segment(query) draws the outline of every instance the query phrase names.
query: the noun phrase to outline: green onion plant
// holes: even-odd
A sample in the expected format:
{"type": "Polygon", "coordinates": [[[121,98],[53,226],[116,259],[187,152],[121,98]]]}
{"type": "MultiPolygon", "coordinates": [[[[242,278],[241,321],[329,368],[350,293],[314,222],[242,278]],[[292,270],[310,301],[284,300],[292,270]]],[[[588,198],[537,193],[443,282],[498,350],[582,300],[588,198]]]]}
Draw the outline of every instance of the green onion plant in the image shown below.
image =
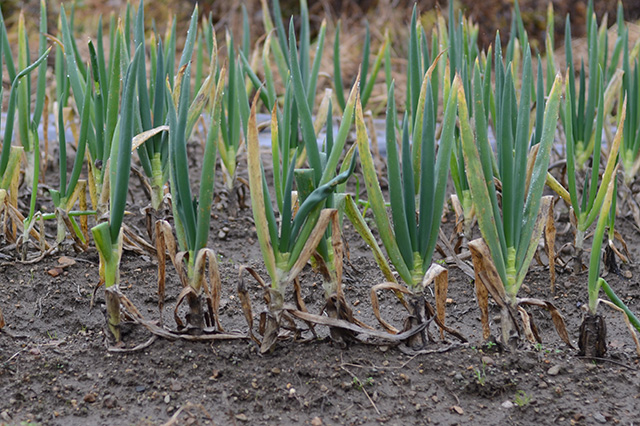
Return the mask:
{"type": "MultiPolygon", "coordinates": [[[[16,70],[8,41],[7,32],[2,15],[0,14],[0,39],[1,48],[0,57],[4,57],[9,77],[12,81],[9,99],[2,149],[0,153],[0,190],[8,191],[7,202],[14,207],[14,234],[16,226],[22,226],[25,231],[23,238],[28,234],[35,211],[35,206],[39,176],[40,146],[37,129],[44,110],[45,80],[46,67],[43,65],[51,49],[47,47],[46,39],[41,34],[39,49],[39,58],[30,64],[28,41],[23,14],[21,13],[18,22],[18,73],[16,70]],[[17,211],[17,202],[20,168],[20,164],[23,154],[26,156],[27,162],[24,181],[31,191],[30,211],[26,219],[17,211]],[[31,112],[31,82],[30,75],[35,69],[39,69],[35,102],[33,116],[31,112]],[[18,133],[21,143],[20,147],[12,146],[16,112],[18,121],[18,133]]],[[[46,31],[46,4],[41,2],[41,18],[40,29],[46,31]]],[[[0,59],[0,70],[2,68],[2,60],[0,59]]]]}
{"type": "MultiPolygon", "coordinates": [[[[16,163],[17,150],[12,150],[13,131],[17,112],[19,136],[23,150],[27,157],[28,164],[25,179],[25,184],[30,187],[35,173],[34,165],[36,160],[34,154],[36,142],[37,135],[36,130],[41,119],[44,107],[45,85],[44,74],[47,68],[43,65],[50,51],[46,44],[46,38],[40,37],[39,56],[32,64],[28,54],[28,41],[23,14],[21,14],[18,21],[18,71],[16,69],[9,43],[6,28],[2,17],[0,14],[0,33],[2,48],[2,53],[11,85],[2,149],[0,156],[0,173],[3,177],[2,182],[2,188],[7,189],[11,181],[7,176],[14,176],[16,163]],[[31,85],[30,74],[38,68],[38,78],[34,110],[31,114],[31,85]]],[[[40,28],[46,32],[46,6],[44,1],[41,5],[41,23],[40,28]]]]}
{"type": "MultiPolygon", "coordinates": [[[[397,147],[394,84],[390,86],[388,97],[386,129],[388,160],[388,175],[392,223],[389,219],[386,205],[375,170],[363,118],[361,105],[357,103],[356,124],[358,145],[361,153],[361,162],[369,201],[377,228],[388,256],[406,287],[400,286],[389,270],[386,260],[379,256],[375,256],[391,284],[383,287],[395,291],[397,295],[409,294],[409,300],[401,299],[408,310],[411,319],[405,331],[417,324],[423,324],[435,314],[423,295],[431,274],[440,276],[436,281],[436,301],[438,313],[438,324],[444,329],[444,305],[447,289],[447,272],[441,266],[431,263],[438,236],[444,202],[451,152],[453,148],[458,91],[451,89],[449,98],[444,100],[445,108],[440,141],[436,141],[436,110],[429,72],[424,76],[419,100],[421,116],[414,122],[421,127],[420,139],[410,139],[408,120],[406,114],[402,124],[401,151],[397,147]],[[420,173],[416,181],[413,159],[416,150],[420,150],[420,173]],[[433,273],[435,266],[437,273],[433,273]]],[[[353,209],[348,213],[355,227],[371,246],[370,232],[359,214],[354,214],[353,209]]],[[[398,333],[397,329],[381,318],[374,289],[371,290],[374,313],[383,327],[393,333],[398,333]]],[[[413,345],[426,345],[426,335],[421,333],[419,340],[413,345]]],[[[454,89],[461,84],[457,78],[452,85],[454,89]]]]}
{"type": "Polygon", "coordinates": [[[238,203],[236,196],[238,192],[237,184],[238,156],[243,150],[243,142],[246,137],[249,112],[249,101],[245,82],[246,70],[251,68],[244,66],[241,59],[246,54],[241,50],[236,56],[233,35],[227,30],[226,42],[229,65],[228,82],[224,95],[223,106],[223,112],[221,128],[221,135],[218,141],[218,147],[226,190],[231,201],[229,207],[235,211],[238,203]]]}
{"type": "MultiPolygon", "coordinates": [[[[293,282],[311,257],[315,256],[316,264],[322,264],[325,293],[328,302],[334,300],[337,312],[343,312],[348,317],[348,306],[344,300],[340,286],[342,266],[340,235],[335,220],[336,211],[332,207],[332,200],[338,187],[344,184],[353,171],[355,164],[355,156],[352,149],[345,159],[338,175],[336,175],[337,166],[344,148],[352,121],[358,84],[354,85],[344,112],[337,138],[333,140],[330,111],[327,120],[327,138],[324,151],[320,152],[300,68],[292,25],[290,29],[292,76],[287,86],[283,113],[275,105],[272,115],[272,147],[275,181],[276,205],[281,221],[276,220],[260,154],[256,114],[258,93],[254,99],[249,120],[247,146],[252,209],[264,262],[271,281],[266,294],[269,312],[261,348],[264,353],[274,349],[279,328],[284,316],[284,291],[293,282]],[[309,168],[296,171],[298,147],[297,130],[301,125],[304,148],[308,155],[309,168]],[[294,180],[298,187],[297,196],[293,195],[294,180]],[[329,224],[333,224],[331,233],[326,232],[329,224]]],[[[245,315],[251,319],[249,302],[244,302],[245,315]]]]}
{"type": "Polygon", "coordinates": [[[615,181],[611,180],[608,185],[594,232],[594,237],[590,259],[588,282],[588,293],[589,299],[586,313],[581,324],[579,332],[579,352],[581,356],[602,358],[607,350],[607,336],[605,318],[598,313],[597,308],[601,302],[621,312],[636,345],[636,350],[640,355],[640,345],[636,332],[640,331],[640,320],[618,296],[604,278],[600,277],[600,260],[602,256],[602,244],[605,230],[609,222],[609,211],[613,206],[613,200],[615,196],[615,181]],[[600,288],[610,300],[599,299],[600,288]]]}
{"type": "MultiPolygon", "coordinates": [[[[55,216],[57,220],[57,230],[56,243],[60,244],[66,237],[67,229],[79,249],[87,250],[87,235],[78,225],[74,217],[68,215],[77,201],[80,205],[80,209],[86,211],[87,205],[86,200],[87,180],[79,179],[85,159],[85,155],[89,129],[93,84],[88,79],[84,89],[86,95],[77,142],[76,153],[70,177],[67,177],[67,151],[66,128],[64,118],[64,106],[63,99],[68,96],[68,79],[64,79],[64,87],[58,99],[57,129],[59,146],[59,170],[60,176],[58,189],[49,188],[49,190],[55,209],[55,216]]],[[[84,228],[86,226],[86,216],[82,214],[84,228]]]]}
{"type": "Polygon", "coordinates": [[[561,111],[560,116],[566,134],[568,125],[572,125],[573,143],[573,149],[577,170],[583,170],[592,155],[597,156],[595,149],[597,140],[601,138],[601,132],[596,131],[597,121],[601,113],[605,132],[609,134],[608,117],[619,94],[621,84],[623,80],[623,73],[616,72],[620,59],[620,53],[628,49],[624,42],[627,38],[624,34],[624,25],[620,28],[613,53],[609,60],[607,24],[605,20],[598,26],[592,3],[590,0],[587,12],[586,33],[589,48],[586,68],[583,60],[578,74],[574,66],[570,16],[566,17],[565,32],[565,53],[567,68],[567,97],[572,103],[572,117],[567,116],[566,110],[561,111]],[[579,80],[576,88],[576,74],[579,80]],[[587,80],[587,75],[594,77],[587,80]]]}
{"type": "Polygon", "coordinates": [[[595,221],[601,208],[610,181],[615,181],[614,169],[618,160],[618,155],[623,137],[626,112],[626,108],[622,108],[618,129],[610,147],[604,171],[600,171],[604,113],[604,88],[602,78],[602,71],[600,68],[596,77],[600,80],[598,87],[598,105],[593,141],[592,169],[586,172],[581,198],[578,189],[576,171],[579,160],[574,149],[577,145],[573,130],[572,122],[574,101],[571,97],[570,87],[567,87],[567,96],[565,104],[565,133],[568,189],[570,205],[575,219],[575,239],[576,259],[574,271],[578,273],[582,271],[582,258],[583,244],[586,232],[595,221]]]}
{"type": "Polygon", "coordinates": [[[624,75],[622,81],[622,93],[626,94],[627,100],[627,119],[624,124],[624,133],[622,146],[620,152],[620,160],[624,177],[624,182],[628,187],[632,183],[640,167],[640,108],[638,104],[640,101],[640,71],[638,65],[638,51],[640,47],[638,43],[630,50],[629,43],[629,29],[624,23],[622,16],[622,5],[619,3],[618,14],[618,22],[619,38],[623,38],[623,54],[622,67],[624,71],[624,75]]]}
{"type": "MultiPolygon", "coordinates": [[[[209,234],[211,218],[211,206],[213,199],[217,141],[219,136],[225,70],[221,70],[213,98],[213,104],[210,113],[210,125],[205,144],[198,199],[192,197],[187,154],[188,122],[190,110],[190,89],[191,67],[188,63],[182,77],[182,81],[173,88],[181,92],[172,94],[167,87],[169,135],[169,156],[172,202],[175,214],[176,232],[184,235],[178,238],[178,244],[182,253],[172,259],[181,279],[183,287],[177,306],[186,298],[189,308],[186,325],[176,314],[175,319],[179,328],[190,332],[201,333],[208,327],[220,327],[217,315],[220,295],[220,280],[215,253],[206,247],[209,234]],[[208,260],[212,282],[208,283],[204,277],[204,272],[208,260]],[[201,297],[205,293],[208,312],[204,313],[201,297]],[[172,100],[177,96],[178,102],[176,106],[172,100]]],[[[164,299],[164,290],[162,285],[160,293],[164,299]]],[[[157,255],[164,258],[164,250],[157,255]]]]}
{"type": "Polygon", "coordinates": [[[143,49],[137,49],[132,62],[128,65],[123,83],[123,91],[119,119],[118,139],[116,143],[111,144],[111,152],[109,156],[114,162],[109,178],[112,183],[112,189],[109,202],[109,219],[96,225],[91,229],[96,246],[100,256],[100,274],[105,286],[105,297],[107,309],[107,323],[110,334],[117,343],[121,342],[120,323],[120,301],[118,285],[120,281],[119,267],[122,254],[122,227],[128,190],[131,161],[132,142],[134,130],[134,121],[136,78],[137,67],[144,54],[143,49]]]}
{"type": "Polygon", "coordinates": [[[532,71],[530,49],[525,45],[520,98],[516,98],[511,62],[505,67],[500,60],[496,69],[496,120],[493,124],[496,132],[497,154],[495,158],[488,137],[488,126],[485,120],[483,87],[478,60],[474,65],[472,86],[475,120],[475,134],[470,123],[467,102],[463,89],[459,87],[459,122],[467,176],[482,238],[469,243],[475,270],[477,299],[480,306],[484,337],[489,338],[487,292],[491,293],[501,308],[502,343],[506,345],[514,345],[522,334],[516,320],[517,316],[522,316],[525,336],[530,339],[540,339],[535,335],[532,320],[521,304],[536,304],[549,310],[560,335],[566,343],[570,344],[561,315],[551,303],[533,299],[518,299],[517,295],[526,275],[544,226],[551,198],[542,196],[551,148],[554,141],[560,100],[561,78],[557,76],[545,107],[544,119],[535,133],[541,132],[540,142],[529,149],[531,141],[530,120],[532,71]],[[493,177],[497,174],[501,188],[501,203],[498,202],[498,190],[493,177]]]}

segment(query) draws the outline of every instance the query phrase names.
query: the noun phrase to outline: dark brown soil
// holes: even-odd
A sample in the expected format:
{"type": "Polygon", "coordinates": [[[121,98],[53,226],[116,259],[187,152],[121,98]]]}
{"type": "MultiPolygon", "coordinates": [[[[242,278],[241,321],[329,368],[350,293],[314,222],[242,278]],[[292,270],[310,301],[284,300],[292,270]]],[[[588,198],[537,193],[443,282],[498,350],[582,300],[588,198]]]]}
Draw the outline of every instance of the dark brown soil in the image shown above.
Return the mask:
{"type": "MultiPolygon", "coordinates": [[[[304,341],[282,340],[272,355],[260,356],[255,344],[248,340],[210,343],[158,340],[143,351],[125,354],[107,352],[104,341],[103,290],[97,292],[96,306],[90,310],[90,298],[98,278],[98,256],[94,248],[86,253],[75,253],[69,248],[34,264],[20,263],[12,246],[0,240],[0,304],[8,325],[0,333],[0,424],[19,425],[29,422],[43,425],[278,424],[344,425],[371,424],[409,425],[420,424],[630,424],[637,421],[640,404],[640,380],[638,358],[621,316],[601,306],[608,327],[607,359],[600,361],[584,359],[560,341],[546,312],[530,308],[544,342],[541,346],[522,343],[516,353],[500,352],[497,345],[484,343],[471,279],[451,264],[447,323],[469,339],[468,345],[450,341],[429,344],[430,354],[406,355],[397,347],[354,344],[344,348],[330,341],[327,329],[318,328],[320,339],[304,341]],[[76,261],[56,277],[50,276],[62,254],[76,261]]],[[[248,332],[236,292],[239,265],[251,265],[265,276],[249,209],[241,209],[237,218],[229,218],[224,211],[214,208],[210,246],[218,253],[223,284],[221,314],[226,331],[248,332]],[[223,226],[229,229],[225,237],[218,236],[223,226]]],[[[521,295],[552,300],[563,313],[575,347],[583,314],[579,306],[587,302],[586,276],[559,271],[555,296],[550,292],[548,268],[533,265],[521,295]]],[[[345,267],[345,293],[359,319],[375,326],[369,299],[369,288],[383,279],[364,243],[345,225],[351,260],[345,267]]],[[[156,260],[126,251],[122,263],[122,291],[148,319],[158,319],[156,287],[156,260]]],[[[640,310],[640,289],[637,266],[622,266],[634,276],[630,279],[608,275],[609,283],[636,313],[640,310]]],[[[301,278],[304,299],[311,312],[318,313],[324,301],[319,276],[307,269],[301,278]]],[[[405,313],[392,294],[380,295],[383,317],[400,327],[405,313]]],[[[175,272],[170,268],[164,323],[173,328],[172,311],[180,288],[175,272]]],[[[136,203],[129,206],[128,224],[144,229],[139,210],[147,203],[134,177],[132,183],[136,203]]],[[[623,218],[617,222],[636,259],[640,258],[638,232],[623,218]]],[[[143,328],[130,326],[124,339],[130,346],[150,338],[143,328]]],[[[260,288],[250,283],[255,315],[262,309],[260,288]]],[[[491,306],[493,319],[500,317],[496,306],[491,306]]],[[[452,216],[444,227],[449,235],[452,216]]]]}

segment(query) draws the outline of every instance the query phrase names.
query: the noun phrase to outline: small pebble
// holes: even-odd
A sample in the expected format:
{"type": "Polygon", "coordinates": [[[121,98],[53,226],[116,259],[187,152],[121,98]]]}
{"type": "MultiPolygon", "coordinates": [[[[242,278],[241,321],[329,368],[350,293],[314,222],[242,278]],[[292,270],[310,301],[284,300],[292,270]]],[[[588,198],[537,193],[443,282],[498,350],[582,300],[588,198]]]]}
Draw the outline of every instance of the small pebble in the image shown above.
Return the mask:
{"type": "Polygon", "coordinates": [[[462,407],[455,405],[451,407],[451,410],[455,412],[460,415],[463,415],[464,413],[464,411],[462,407]]]}
{"type": "Polygon", "coordinates": [[[165,404],[169,404],[171,399],[169,395],[166,395],[164,398],[164,400],[165,404]]]}
{"type": "Polygon", "coordinates": [[[559,374],[560,373],[561,367],[560,365],[555,365],[548,369],[547,373],[551,376],[555,376],[559,374]]]}
{"type": "Polygon", "coordinates": [[[494,360],[491,357],[487,356],[483,356],[481,359],[483,364],[488,365],[486,366],[492,365],[494,364],[494,360]]]}
{"type": "Polygon", "coordinates": [[[607,419],[600,413],[598,412],[593,415],[594,420],[595,420],[599,423],[603,424],[607,423],[607,419]]]}
{"type": "Polygon", "coordinates": [[[506,409],[510,409],[514,407],[514,405],[511,401],[507,400],[502,403],[501,406],[506,409]]]}
{"type": "Polygon", "coordinates": [[[116,398],[112,395],[108,395],[104,398],[103,402],[103,406],[106,408],[111,409],[116,407],[117,403],[117,402],[116,398]]]}

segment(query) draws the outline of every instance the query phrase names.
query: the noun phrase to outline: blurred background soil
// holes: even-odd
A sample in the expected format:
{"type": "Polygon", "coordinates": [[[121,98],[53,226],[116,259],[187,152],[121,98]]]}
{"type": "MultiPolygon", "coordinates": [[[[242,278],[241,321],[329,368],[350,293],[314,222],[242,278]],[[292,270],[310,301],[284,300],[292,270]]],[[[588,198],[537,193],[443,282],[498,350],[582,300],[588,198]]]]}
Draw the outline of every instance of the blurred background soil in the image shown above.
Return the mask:
{"type": "MultiPolygon", "coordinates": [[[[348,23],[348,34],[362,33],[364,19],[368,19],[372,28],[382,33],[385,27],[393,31],[403,31],[409,19],[414,2],[410,0],[308,0],[313,25],[318,28],[323,18],[327,16],[330,25],[339,18],[348,23]]],[[[479,38],[482,45],[486,47],[493,42],[496,30],[500,30],[503,37],[508,37],[514,0],[454,0],[455,10],[461,10],[474,21],[481,24],[479,38]]],[[[250,19],[254,21],[252,28],[260,28],[262,24],[261,0],[230,1],[204,0],[197,3],[205,15],[212,14],[213,21],[219,30],[227,26],[238,29],[241,18],[241,4],[246,6],[250,19]]],[[[551,0],[555,11],[555,39],[557,47],[563,42],[565,18],[570,12],[574,37],[584,36],[587,0],[551,0]]],[[[520,0],[519,4],[525,26],[535,47],[543,49],[546,24],[546,11],[549,0],[520,0]]],[[[64,2],[68,11],[75,2],[80,28],[95,26],[98,14],[108,16],[112,12],[119,12],[127,2],[123,0],[77,0],[64,2]]],[[[146,0],[146,17],[162,24],[172,14],[176,14],[180,21],[187,21],[196,0],[146,0]]],[[[0,8],[9,25],[16,20],[20,10],[24,9],[27,15],[37,17],[39,13],[39,0],[1,0],[0,8]]],[[[593,3],[599,20],[607,13],[609,25],[615,23],[618,0],[598,0],[593,3]]],[[[446,12],[449,2],[434,0],[421,0],[416,3],[426,21],[438,10],[446,12]]],[[[623,5],[626,20],[634,22],[640,18],[640,0],[624,0],[623,5]]],[[[299,14],[299,0],[280,0],[284,18],[299,14]]],[[[50,28],[55,28],[55,21],[61,1],[47,1],[51,12],[50,28]]],[[[254,31],[253,38],[261,35],[254,31]]]]}

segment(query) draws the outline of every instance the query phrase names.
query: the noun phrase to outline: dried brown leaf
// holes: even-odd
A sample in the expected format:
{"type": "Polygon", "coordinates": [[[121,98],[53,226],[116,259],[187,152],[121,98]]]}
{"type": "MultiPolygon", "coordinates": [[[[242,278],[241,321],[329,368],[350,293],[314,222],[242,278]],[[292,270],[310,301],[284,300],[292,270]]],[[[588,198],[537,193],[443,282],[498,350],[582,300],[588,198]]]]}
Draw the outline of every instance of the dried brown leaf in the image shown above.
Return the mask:
{"type": "Polygon", "coordinates": [[[518,311],[522,320],[525,337],[529,342],[534,343],[541,343],[540,338],[538,334],[532,318],[526,311],[523,307],[518,307],[518,311]]]}
{"type": "MultiPolygon", "coordinates": [[[[377,291],[387,290],[391,290],[397,293],[403,294],[411,294],[411,291],[404,286],[397,283],[391,282],[385,282],[380,284],[373,286],[370,291],[370,295],[372,307],[374,315],[383,328],[384,328],[390,333],[395,334],[399,333],[399,330],[387,322],[383,319],[380,313],[379,300],[377,295],[377,291]]],[[[405,308],[409,309],[408,307],[405,303],[405,308]]]]}
{"type": "Polygon", "coordinates": [[[199,335],[185,334],[176,333],[158,325],[157,322],[146,320],[139,311],[127,297],[118,291],[118,295],[121,303],[131,319],[135,323],[143,326],[154,335],[171,340],[202,341],[231,340],[246,339],[248,336],[232,333],[220,333],[215,330],[207,328],[203,329],[203,333],[199,335]]]}
{"type": "Polygon", "coordinates": [[[556,279],[555,262],[555,250],[556,230],[554,218],[554,202],[550,203],[544,234],[545,251],[547,255],[549,263],[550,281],[552,295],[555,293],[555,283],[556,279]]]}
{"type": "Polygon", "coordinates": [[[176,244],[175,239],[173,236],[170,224],[164,220],[159,220],[155,222],[156,247],[156,252],[158,259],[158,277],[157,281],[158,291],[158,306],[160,314],[160,320],[162,324],[162,312],[164,307],[165,295],[166,269],[166,254],[168,248],[168,254],[175,268],[176,262],[176,244]]]}
{"type": "Polygon", "coordinates": [[[224,331],[219,320],[219,310],[221,295],[221,280],[218,265],[215,254],[211,249],[205,248],[199,251],[196,259],[193,280],[191,284],[198,294],[200,288],[204,288],[205,297],[209,313],[209,318],[210,322],[207,326],[214,327],[220,331],[224,331]],[[209,271],[208,280],[205,279],[205,270],[207,261],[209,265],[209,271]]]}
{"type": "Polygon", "coordinates": [[[313,322],[317,324],[349,330],[361,335],[382,339],[391,342],[399,342],[405,340],[426,328],[427,323],[425,322],[407,331],[401,333],[395,334],[364,328],[350,322],[338,319],[299,311],[290,306],[285,306],[285,310],[290,314],[297,318],[307,321],[313,322]]]}
{"type": "Polygon", "coordinates": [[[179,329],[183,329],[186,327],[180,318],[178,314],[179,308],[183,301],[187,296],[191,295],[191,297],[197,297],[196,291],[190,286],[185,286],[182,290],[178,296],[174,310],[174,319],[179,329]]]}
{"type": "MultiPolygon", "coordinates": [[[[294,294],[296,302],[296,305],[299,310],[303,312],[308,312],[308,310],[302,296],[301,291],[301,287],[299,279],[296,277],[293,281],[294,290],[294,294]]],[[[317,337],[313,323],[308,322],[307,324],[315,337],[317,337]]]]}
{"type": "Polygon", "coordinates": [[[456,219],[454,230],[457,234],[462,234],[463,230],[464,215],[462,206],[457,195],[452,193],[450,197],[452,206],[453,207],[456,219]]]}
{"type": "Polygon", "coordinates": [[[482,238],[478,238],[469,243],[469,248],[471,252],[474,269],[477,278],[480,278],[480,282],[484,285],[492,296],[500,306],[505,306],[507,299],[504,286],[492,260],[490,250],[482,238]]]}
{"type": "Polygon", "coordinates": [[[547,310],[551,315],[554,325],[559,336],[569,347],[574,348],[569,337],[563,317],[560,312],[551,302],[539,299],[531,298],[526,298],[522,299],[517,299],[518,305],[524,304],[536,306],[541,307],[547,310]]]}
{"type": "Polygon", "coordinates": [[[170,126],[164,125],[159,126],[143,132],[133,137],[132,142],[132,152],[142,145],[146,141],[156,135],[164,131],[168,131],[170,126]]]}
{"type": "MultiPolygon", "coordinates": [[[[446,303],[448,288],[448,270],[440,265],[434,263],[430,267],[423,278],[422,287],[425,288],[432,282],[434,282],[436,303],[436,314],[440,324],[445,325],[446,303]]],[[[440,328],[441,339],[444,339],[444,329],[440,328]]]]}
{"type": "Polygon", "coordinates": [[[253,333],[253,319],[252,308],[250,298],[244,278],[243,273],[245,271],[249,272],[264,290],[266,288],[266,284],[253,268],[242,265],[239,269],[239,278],[237,290],[241,303],[242,309],[249,328],[249,337],[260,346],[261,343],[253,333]]]}

